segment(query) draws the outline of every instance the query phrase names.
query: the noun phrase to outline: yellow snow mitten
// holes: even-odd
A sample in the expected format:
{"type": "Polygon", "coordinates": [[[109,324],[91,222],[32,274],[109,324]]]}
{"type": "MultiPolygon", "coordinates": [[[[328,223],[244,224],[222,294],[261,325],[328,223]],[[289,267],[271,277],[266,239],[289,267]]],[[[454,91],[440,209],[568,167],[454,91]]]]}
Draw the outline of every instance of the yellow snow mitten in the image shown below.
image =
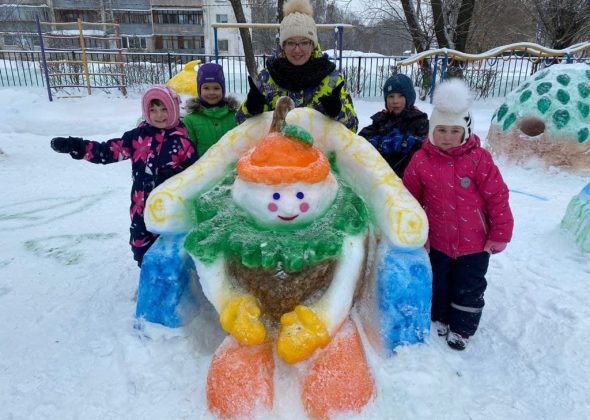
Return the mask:
{"type": "Polygon", "coordinates": [[[253,345],[263,343],[266,337],[266,329],[260,320],[261,312],[260,308],[256,299],[253,295],[243,295],[232,299],[224,308],[220,315],[220,320],[222,328],[233,336],[241,343],[247,345],[253,345]]]}
{"type": "Polygon", "coordinates": [[[279,337],[277,343],[277,350],[280,357],[287,363],[293,364],[306,359],[318,348],[326,346],[332,340],[325,325],[315,313],[312,309],[302,305],[297,305],[294,311],[283,314],[280,320],[282,325],[279,333],[279,337]]]}

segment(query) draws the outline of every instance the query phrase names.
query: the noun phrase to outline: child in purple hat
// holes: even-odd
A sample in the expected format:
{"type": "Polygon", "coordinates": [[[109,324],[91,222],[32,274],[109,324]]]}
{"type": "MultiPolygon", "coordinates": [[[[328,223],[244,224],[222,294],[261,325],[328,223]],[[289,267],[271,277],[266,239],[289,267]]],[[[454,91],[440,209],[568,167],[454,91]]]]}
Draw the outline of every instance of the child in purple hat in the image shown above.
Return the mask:
{"type": "Polygon", "coordinates": [[[197,77],[197,85],[198,97],[192,98],[187,101],[186,109],[188,113],[182,119],[187,128],[190,139],[195,144],[200,157],[227,132],[237,126],[235,118],[239,103],[234,97],[225,97],[225,79],[222,66],[214,63],[207,63],[199,66],[197,77]]]}
{"type": "Polygon", "coordinates": [[[86,140],[79,137],[56,137],[51,140],[52,149],[60,153],[69,153],[73,159],[83,159],[95,164],[108,164],[124,160],[131,159],[133,183],[131,193],[132,200],[130,208],[131,223],[130,230],[130,243],[134,257],[140,267],[144,255],[158,236],[148,231],[144,221],[144,211],[145,203],[152,190],[164,181],[182,171],[197,160],[197,153],[194,146],[188,138],[186,129],[180,119],[180,98],[174,90],[164,85],[156,85],[146,90],[142,98],[142,109],[145,119],[135,128],[124,133],[121,137],[102,142],[86,140]]]}

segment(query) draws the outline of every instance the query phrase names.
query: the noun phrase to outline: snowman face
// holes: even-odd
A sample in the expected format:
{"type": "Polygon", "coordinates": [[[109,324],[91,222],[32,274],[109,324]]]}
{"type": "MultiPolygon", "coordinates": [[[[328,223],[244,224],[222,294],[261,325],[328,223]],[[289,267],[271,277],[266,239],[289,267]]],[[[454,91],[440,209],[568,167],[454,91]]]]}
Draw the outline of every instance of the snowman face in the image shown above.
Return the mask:
{"type": "Polygon", "coordinates": [[[243,180],[238,177],[235,181],[232,188],[232,197],[237,204],[248,212],[259,222],[264,225],[289,227],[309,223],[324,213],[333,202],[337,191],[337,182],[334,176],[330,173],[326,180],[312,184],[300,182],[296,183],[272,185],[249,182],[243,180]]]}

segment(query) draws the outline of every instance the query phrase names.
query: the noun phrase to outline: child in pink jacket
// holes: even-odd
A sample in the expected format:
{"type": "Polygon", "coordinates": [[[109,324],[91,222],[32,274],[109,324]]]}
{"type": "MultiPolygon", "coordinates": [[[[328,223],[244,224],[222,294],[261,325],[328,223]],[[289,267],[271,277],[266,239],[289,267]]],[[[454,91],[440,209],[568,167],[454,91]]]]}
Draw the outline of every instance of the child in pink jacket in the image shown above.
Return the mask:
{"type": "Polygon", "coordinates": [[[453,79],[438,85],[434,98],[434,108],[430,118],[429,139],[413,157],[405,172],[403,179],[404,184],[426,211],[430,227],[427,245],[433,272],[433,292],[431,318],[436,323],[439,335],[445,336],[449,346],[460,351],[466,347],[468,340],[477,330],[484,304],[484,294],[487,284],[485,276],[488,268],[490,254],[503,251],[511,239],[514,221],[509,204],[509,191],[489,152],[481,148],[479,137],[471,132],[471,119],[468,109],[471,102],[471,93],[463,80],[453,79]]]}

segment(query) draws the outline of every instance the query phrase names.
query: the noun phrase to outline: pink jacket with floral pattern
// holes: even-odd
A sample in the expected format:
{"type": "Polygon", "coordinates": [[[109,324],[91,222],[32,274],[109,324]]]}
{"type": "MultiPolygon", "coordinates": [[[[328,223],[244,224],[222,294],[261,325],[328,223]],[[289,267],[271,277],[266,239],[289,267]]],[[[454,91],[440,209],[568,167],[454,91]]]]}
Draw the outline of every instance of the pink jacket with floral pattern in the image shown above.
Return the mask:
{"type": "Polygon", "coordinates": [[[509,191],[489,152],[481,147],[479,138],[474,133],[463,145],[444,151],[435,146],[429,141],[424,141],[422,148],[414,155],[404,174],[403,183],[424,208],[430,224],[429,236],[430,246],[454,258],[483,251],[487,239],[506,243],[511,240],[514,222],[509,203],[509,191]]]}

